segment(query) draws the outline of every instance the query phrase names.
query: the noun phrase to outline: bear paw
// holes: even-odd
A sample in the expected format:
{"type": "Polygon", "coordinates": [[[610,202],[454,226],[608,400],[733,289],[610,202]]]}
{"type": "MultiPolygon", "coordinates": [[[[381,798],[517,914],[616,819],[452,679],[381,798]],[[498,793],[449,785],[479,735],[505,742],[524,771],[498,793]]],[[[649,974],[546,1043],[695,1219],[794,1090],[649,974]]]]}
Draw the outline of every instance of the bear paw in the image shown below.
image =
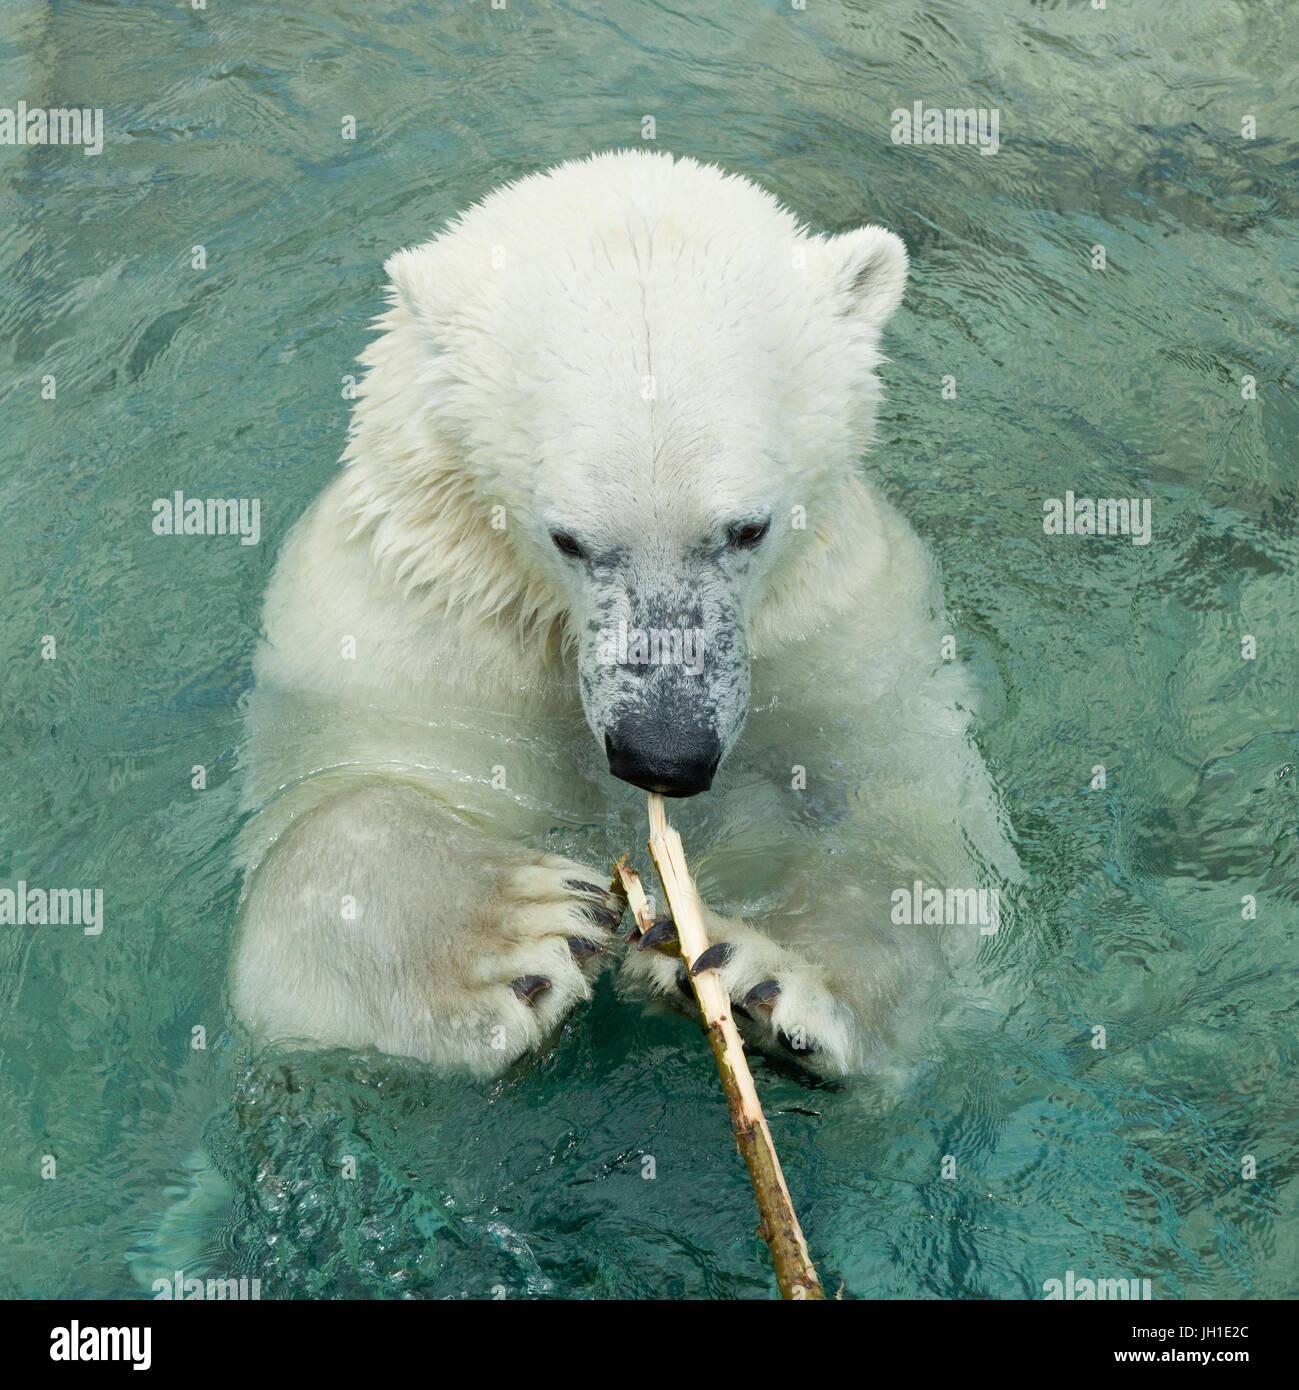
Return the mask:
{"type": "Polygon", "coordinates": [[[558,855],[545,855],[504,874],[494,900],[485,906],[470,931],[475,942],[475,982],[501,1004],[497,1048],[513,1057],[534,1046],[580,1002],[590,997],[590,986],[615,942],[623,901],[598,882],[599,873],[558,855]]]}
{"type": "Polygon", "coordinates": [[[381,1050],[414,1056],[447,1070],[492,1077],[544,1043],[578,1004],[590,998],[592,982],[609,957],[624,903],[599,883],[599,872],[559,856],[539,855],[496,871],[481,901],[448,905],[441,933],[413,952],[423,987],[423,1006],[412,1020],[401,1001],[377,1006],[397,1021],[380,1031],[381,1050]]]}
{"type": "MultiPolygon", "coordinates": [[[[693,974],[714,969],[729,997],[744,1040],[768,1052],[790,1058],[820,1075],[840,1075],[862,1069],[866,1051],[860,1026],[852,1012],[831,991],[822,968],[774,942],[743,921],[709,916],[706,925],[711,945],[695,962],[693,974]]],[[[634,930],[622,972],[625,984],[695,1007],[692,987],[671,920],[663,919],[642,936],[634,930]]]]}

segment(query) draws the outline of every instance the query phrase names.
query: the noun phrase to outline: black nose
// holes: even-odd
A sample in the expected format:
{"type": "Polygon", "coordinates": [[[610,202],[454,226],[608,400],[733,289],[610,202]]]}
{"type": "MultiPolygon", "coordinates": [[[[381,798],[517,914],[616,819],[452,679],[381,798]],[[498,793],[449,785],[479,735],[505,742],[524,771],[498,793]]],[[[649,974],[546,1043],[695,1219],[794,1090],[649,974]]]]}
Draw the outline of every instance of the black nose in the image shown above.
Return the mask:
{"type": "Polygon", "coordinates": [[[687,797],[709,790],[721,757],[721,740],[710,730],[684,732],[624,727],[605,737],[610,772],[614,777],[646,790],[673,797],[687,797]]]}

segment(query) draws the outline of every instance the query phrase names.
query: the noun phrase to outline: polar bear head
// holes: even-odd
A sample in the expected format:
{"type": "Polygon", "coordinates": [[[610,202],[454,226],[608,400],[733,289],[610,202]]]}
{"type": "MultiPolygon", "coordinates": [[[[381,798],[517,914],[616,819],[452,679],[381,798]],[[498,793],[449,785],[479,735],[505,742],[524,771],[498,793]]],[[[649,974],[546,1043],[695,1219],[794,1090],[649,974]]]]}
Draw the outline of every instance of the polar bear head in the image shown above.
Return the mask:
{"type": "Polygon", "coordinates": [[[827,237],[811,233],[771,195],[744,178],[666,154],[614,153],[577,161],[506,186],[456,219],[440,237],[389,259],[392,299],[358,409],[350,461],[368,471],[357,511],[376,528],[376,548],[406,584],[440,594],[447,608],[564,634],[586,716],[615,777],[677,797],[704,791],[741,733],[749,698],[749,641],[765,607],[792,584],[816,586],[816,563],[836,525],[839,499],[869,439],[876,409],[879,332],[903,296],[908,257],[898,237],[874,225],[827,237]]]}

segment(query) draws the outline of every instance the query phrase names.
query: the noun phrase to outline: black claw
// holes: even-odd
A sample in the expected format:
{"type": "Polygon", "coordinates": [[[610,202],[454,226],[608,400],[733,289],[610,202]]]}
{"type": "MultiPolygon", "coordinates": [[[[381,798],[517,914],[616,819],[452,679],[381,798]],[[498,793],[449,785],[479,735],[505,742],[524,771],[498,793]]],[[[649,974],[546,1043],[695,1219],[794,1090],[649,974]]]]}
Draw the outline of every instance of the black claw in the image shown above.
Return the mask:
{"type": "Polygon", "coordinates": [[[732,1013],[750,1022],[753,1022],[753,1015],[740,1004],[732,1004],[732,1013]]]}
{"type": "Polygon", "coordinates": [[[603,899],[610,897],[610,891],[602,886],[581,880],[569,879],[564,882],[564,886],[567,890],[577,893],[588,894],[603,899]]]}
{"type": "Polygon", "coordinates": [[[803,1046],[798,1047],[784,1030],[778,1030],[776,1036],[778,1043],[787,1050],[796,1055],[808,1055],[817,1051],[815,1044],[805,1040],[803,1046]]]}
{"type": "Polygon", "coordinates": [[[643,950],[649,947],[665,950],[669,954],[679,954],[679,944],[675,922],[669,916],[656,922],[642,936],[639,943],[639,949],[643,950]]]}
{"type": "Polygon", "coordinates": [[[694,1000],[694,994],[689,975],[684,964],[676,971],[676,986],[687,999],[694,1000]]]}
{"type": "Polygon", "coordinates": [[[589,904],[583,904],[582,909],[583,914],[590,920],[600,925],[612,928],[621,921],[621,911],[612,908],[589,904]]]}
{"type": "Polygon", "coordinates": [[[741,1002],[744,1007],[760,1007],[769,1011],[774,1007],[780,995],[780,986],[776,980],[770,979],[759,983],[752,988],[741,1002]]]}
{"type": "Polygon", "coordinates": [[[692,975],[696,976],[705,971],[719,969],[728,963],[734,956],[735,950],[732,944],[723,942],[710,945],[696,960],[691,970],[692,975]]]}
{"type": "Polygon", "coordinates": [[[574,960],[580,963],[590,958],[604,953],[604,947],[598,943],[582,937],[567,937],[567,943],[574,960]]]}
{"type": "Polygon", "coordinates": [[[520,1000],[530,1005],[534,1003],[537,997],[550,988],[550,981],[542,977],[534,976],[525,976],[515,979],[512,983],[512,990],[520,1000]]]}

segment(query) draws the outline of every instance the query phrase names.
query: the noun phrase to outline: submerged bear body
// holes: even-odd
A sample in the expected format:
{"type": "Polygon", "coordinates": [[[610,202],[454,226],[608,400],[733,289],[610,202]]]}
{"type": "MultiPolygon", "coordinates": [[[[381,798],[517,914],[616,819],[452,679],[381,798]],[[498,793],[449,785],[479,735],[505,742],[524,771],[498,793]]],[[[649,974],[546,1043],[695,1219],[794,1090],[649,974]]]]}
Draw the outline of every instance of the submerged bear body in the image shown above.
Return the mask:
{"type": "Polygon", "coordinates": [[[972,891],[1015,869],[990,782],[968,734],[970,698],[960,666],[943,661],[942,597],[925,547],[861,473],[878,401],[879,337],[906,284],[905,249],[877,226],[819,237],[753,183],[689,161],[636,153],[594,156],[499,189],[432,241],[390,259],[391,305],[370,348],[343,469],[286,540],[269,591],[248,716],[244,898],[232,969],[232,1002],[247,1028],[268,1041],[380,1049],[454,1072],[492,1075],[551,1035],[610,963],[628,992],[679,999],[678,960],[618,946],[608,864],[643,841],[644,788],[667,793],[708,902],[710,936],[731,946],[720,972],[755,1046],[794,1052],[809,1068],[832,1075],[880,1066],[899,1026],[953,958],[973,951],[980,927],[891,922],[894,894],[915,884],[972,891]],[[557,823],[581,854],[548,853],[557,823]]]}

